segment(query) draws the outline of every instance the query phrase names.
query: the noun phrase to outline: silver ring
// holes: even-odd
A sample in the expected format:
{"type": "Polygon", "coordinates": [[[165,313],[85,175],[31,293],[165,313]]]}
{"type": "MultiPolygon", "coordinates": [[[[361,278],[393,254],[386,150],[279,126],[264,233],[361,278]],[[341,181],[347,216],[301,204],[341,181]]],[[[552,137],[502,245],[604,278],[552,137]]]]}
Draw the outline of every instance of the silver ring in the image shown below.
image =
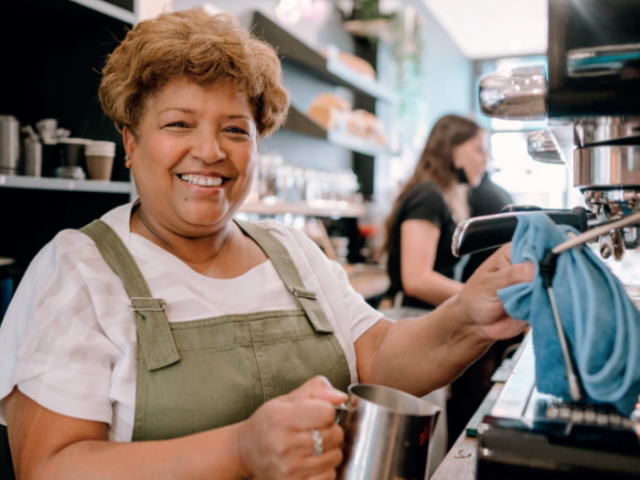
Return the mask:
{"type": "Polygon", "coordinates": [[[312,429],[310,430],[313,442],[314,449],[313,450],[313,456],[315,457],[320,456],[323,452],[323,439],[321,433],[316,429],[312,429]]]}

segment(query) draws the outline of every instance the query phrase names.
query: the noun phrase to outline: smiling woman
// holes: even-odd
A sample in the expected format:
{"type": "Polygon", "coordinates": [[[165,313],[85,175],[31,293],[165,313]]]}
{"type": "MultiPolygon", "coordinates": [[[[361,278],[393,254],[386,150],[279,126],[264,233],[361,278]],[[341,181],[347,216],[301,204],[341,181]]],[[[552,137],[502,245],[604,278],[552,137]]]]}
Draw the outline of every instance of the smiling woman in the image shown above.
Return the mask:
{"type": "Polygon", "coordinates": [[[229,16],[190,11],[163,15],[137,25],[106,62],[100,96],[104,109],[122,132],[127,156],[140,196],[135,202],[115,209],[83,229],[61,231],[33,260],[10,305],[0,331],[0,421],[6,421],[18,479],[239,479],[332,480],[342,459],[342,429],[335,424],[335,405],[345,402],[347,385],[360,381],[387,385],[420,395],[448,383],[483,352],[493,340],[518,333],[523,325],[505,315],[496,289],[530,278],[530,268],[510,265],[507,249],[492,261],[476,281],[473,277],[459,296],[428,317],[394,324],[375,311],[350,286],[342,266],[330,261],[303,233],[268,220],[251,224],[232,220],[250,190],[256,167],[258,139],[271,133],[283,122],[289,99],[281,83],[281,67],[273,50],[244,32],[229,16]]]}

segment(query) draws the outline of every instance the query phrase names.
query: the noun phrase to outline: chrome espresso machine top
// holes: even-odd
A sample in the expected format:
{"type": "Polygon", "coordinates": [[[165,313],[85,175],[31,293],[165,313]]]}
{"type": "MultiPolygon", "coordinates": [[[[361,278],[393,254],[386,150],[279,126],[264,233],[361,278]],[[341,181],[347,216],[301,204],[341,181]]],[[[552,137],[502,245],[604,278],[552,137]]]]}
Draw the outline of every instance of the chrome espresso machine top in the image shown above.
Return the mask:
{"type": "MultiPolygon", "coordinates": [[[[529,134],[528,149],[532,157],[543,162],[565,164],[573,173],[574,184],[584,195],[587,210],[548,212],[553,219],[558,214],[558,223],[569,223],[582,231],[595,226],[605,224],[640,211],[640,0],[549,0],[549,34],[548,71],[545,76],[544,66],[521,68],[487,75],[481,79],[479,95],[482,113],[495,118],[522,120],[548,120],[549,129],[529,134]]],[[[453,251],[460,255],[505,243],[510,239],[516,224],[503,215],[504,220],[482,218],[470,220],[461,224],[454,240],[453,251]],[[497,237],[488,239],[485,233],[489,220],[497,237]]],[[[625,248],[636,248],[640,243],[638,225],[608,232],[600,241],[603,258],[614,254],[620,259],[625,248]]],[[[522,213],[513,211],[512,217],[522,213]]]]}
{"type": "MultiPolygon", "coordinates": [[[[520,120],[548,120],[548,129],[530,134],[528,144],[529,155],[542,162],[563,164],[572,171],[574,184],[584,195],[586,208],[545,211],[556,223],[569,224],[598,238],[601,256],[621,259],[626,249],[636,249],[640,242],[640,0],[549,0],[549,31],[548,72],[542,67],[530,67],[491,74],[481,78],[479,96],[483,113],[496,118],[520,120]]],[[[576,478],[640,478],[640,444],[629,419],[621,416],[612,408],[587,406],[579,403],[563,403],[536,391],[532,344],[526,341],[519,359],[495,404],[478,429],[478,478],[483,479],[576,478]]],[[[455,254],[462,255],[497,246],[510,241],[520,215],[527,215],[539,208],[511,206],[505,213],[467,220],[458,226],[452,245],[455,254]]]]}

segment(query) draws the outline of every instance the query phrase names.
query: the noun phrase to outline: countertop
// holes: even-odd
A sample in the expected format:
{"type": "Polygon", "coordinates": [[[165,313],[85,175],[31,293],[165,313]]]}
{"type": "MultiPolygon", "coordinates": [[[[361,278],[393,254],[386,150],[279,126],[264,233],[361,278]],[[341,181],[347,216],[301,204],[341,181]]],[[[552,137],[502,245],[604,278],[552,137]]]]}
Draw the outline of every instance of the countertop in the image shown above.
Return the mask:
{"type": "MultiPolygon", "coordinates": [[[[463,432],[446,456],[430,480],[475,480],[476,476],[476,471],[477,439],[474,437],[469,437],[463,432]]],[[[504,383],[495,383],[486,398],[496,398],[502,390],[504,383]]]]}
{"type": "Polygon", "coordinates": [[[384,293],[389,289],[390,282],[385,269],[379,265],[357,264],[343,265],[347,273],[350,283],[356,292],[360,293],[365,299],[374,297],[384,293]]]}

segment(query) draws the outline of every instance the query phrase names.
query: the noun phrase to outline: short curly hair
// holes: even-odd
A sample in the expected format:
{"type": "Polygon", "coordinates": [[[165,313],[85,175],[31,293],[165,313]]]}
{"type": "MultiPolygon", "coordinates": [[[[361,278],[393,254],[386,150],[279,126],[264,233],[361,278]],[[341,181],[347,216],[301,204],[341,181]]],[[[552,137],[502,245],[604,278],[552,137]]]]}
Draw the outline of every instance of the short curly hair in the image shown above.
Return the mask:
{"type": "Polygon", "coordinates": [[[246,94],[253,108],[259,137],[266,137],[279,128],[285,119],[289,103],[289,96],[282,84],[282,68],[276,53],[271,46],[257,39],[239,25],[229,14],[210,16],[200,9],[165,14],[140,23],[128,33],[126,37],[107,59],[99,91],[99,95],[103,110],[114,122],[120,132],[124,126],[130,128],[135,135],[149,98],[156,94],[171,80],[184,77],[203,87],[210,86],[222,81],[230,81],[246,94]]]}

